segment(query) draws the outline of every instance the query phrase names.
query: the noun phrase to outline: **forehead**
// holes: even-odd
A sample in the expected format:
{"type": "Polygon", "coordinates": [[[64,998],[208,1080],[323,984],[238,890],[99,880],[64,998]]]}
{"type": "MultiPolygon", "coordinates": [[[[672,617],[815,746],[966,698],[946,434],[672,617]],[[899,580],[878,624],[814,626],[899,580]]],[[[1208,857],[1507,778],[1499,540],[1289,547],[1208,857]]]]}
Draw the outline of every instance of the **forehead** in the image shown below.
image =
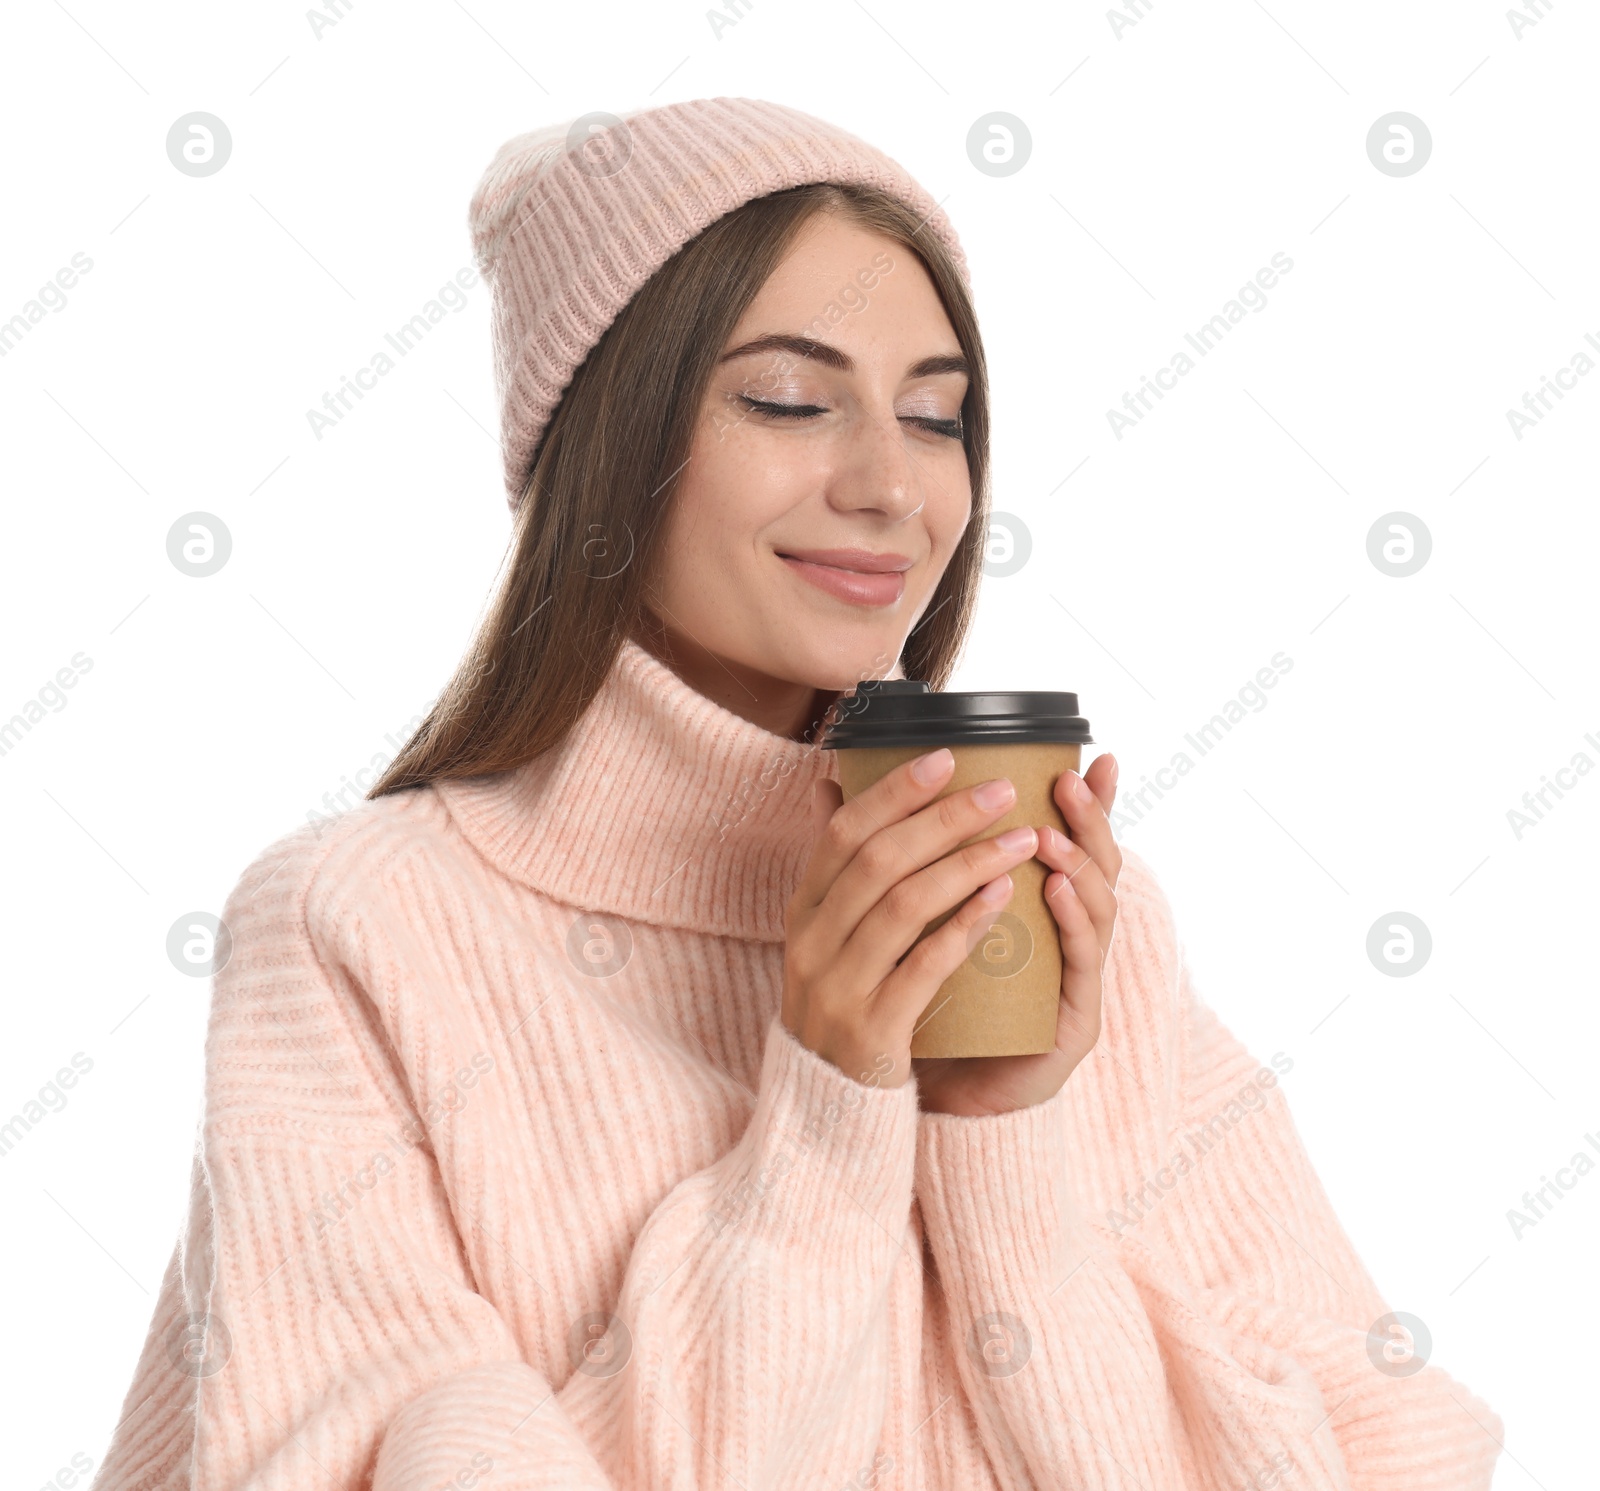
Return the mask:
{"type": "Polygon", "coordinates": [[[732,356],[807,356],[803,347],[770,343],[773,338],[804,339],[816,347],[811,359],[850,372],[861,359],[891,355],[903,363],[937,354],[959,358],[960,348],[935,287],[918,255],[895,239],[829,212],[810,219],[740,318],[726,344],[722,361],[732,356]],[[829,348],[837,348],[843,356],[829,356],[829,348]]]}

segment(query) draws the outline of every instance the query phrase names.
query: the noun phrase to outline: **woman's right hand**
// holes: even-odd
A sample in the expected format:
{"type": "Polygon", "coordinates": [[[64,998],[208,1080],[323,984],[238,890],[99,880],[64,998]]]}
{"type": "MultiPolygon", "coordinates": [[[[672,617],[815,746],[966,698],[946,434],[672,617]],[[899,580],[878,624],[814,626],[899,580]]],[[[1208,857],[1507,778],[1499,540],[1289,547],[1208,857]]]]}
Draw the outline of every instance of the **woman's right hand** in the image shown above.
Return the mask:
{"type": "Polygon", "coordinates": [[[1016,797],[1013,785],[1003,777],[933,800],[954,771],[954,756],[945,747],[901,764],[846,804],[838,783],[824,779],[814,789],[819,832],[805,873],[787,909],[782,1024],[800,1043],[863,1084],[898,1088],[911,1076],[910,1042],[916,1026],[941,985],[980,941],[1014,890],[1008,871],[1036,852],[1036,831],[1026,826],[955,848],[1008,813],[1016,797]],[[958,911],[919,943],[925,924],[965,901],[958,911]]]}

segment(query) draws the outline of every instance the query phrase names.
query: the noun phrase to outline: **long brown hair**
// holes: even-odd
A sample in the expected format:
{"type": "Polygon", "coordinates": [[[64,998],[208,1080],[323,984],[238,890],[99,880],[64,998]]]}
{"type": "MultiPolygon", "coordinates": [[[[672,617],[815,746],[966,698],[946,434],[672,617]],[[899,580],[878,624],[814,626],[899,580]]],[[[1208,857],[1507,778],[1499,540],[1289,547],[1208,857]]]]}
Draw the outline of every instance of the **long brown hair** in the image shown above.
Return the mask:
{"type": "Polygon", "coordinates": [[[900,654],[904,674],[943,687],[954,668],[973,615],[988,532],[988,384],[977,319],[961,273],[943,245],[899,199],[869,187],[818,182],[755,198],[712,223],[663,264],[615,318],[568,385],[539,443],[508,548],[511,560],[464,659],[424,720],[367,795],[371,798],[434,781],[512,769],[558,746],[601,686],[625,640],[642,623],[673,480],[689,459],[697,417],[716,362],[739,320],[807,220],[826,210],[897,242],[918,257],[934,284],[971,373],[961,412],[972,495],[970,520],[928,606],[900,654]]]}

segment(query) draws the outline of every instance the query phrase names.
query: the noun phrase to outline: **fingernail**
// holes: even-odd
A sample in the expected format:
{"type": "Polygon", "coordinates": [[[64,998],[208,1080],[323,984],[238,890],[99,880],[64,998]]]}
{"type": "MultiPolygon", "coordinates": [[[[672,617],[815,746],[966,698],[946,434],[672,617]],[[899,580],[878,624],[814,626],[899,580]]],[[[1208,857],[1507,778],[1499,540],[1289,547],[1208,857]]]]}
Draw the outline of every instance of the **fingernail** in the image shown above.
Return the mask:
{"type": "Polygon", "coordinates": [[[976,897],[980,902],[992,904],[1001,901],[1013,886],[1009,874],[1002,874],[986,884],[976,893],[976,897]]]}
{"type": "Polygon", "coordinates": [[[1109,780],[1110,789],[1114,793],[1120,769],[1120,765],[1117,761],[1115,757],[1112,757],[1112,767],[1109,780]]]}
{"type": "Polygon", "coordinates": [[[1073,790],[1075,794],[1081,802],[1087,803],[1093,799],[1093,794],[1082,777],[1074,773],[1073,790]]]}
{"type": "Polygon", "coordinates": [[[1015,797],[1015,788],[1008,778],[998,778],[985,783],[973,791],[973,800],[982,809],[989,810],[1009,804],[1015,797]]]}
{"type": "Polygon", "coordinates": [[[1033,848],[1035,843],[1035,830],[1030,826],[1022,826],[1011,829],[997,836],[996,843],[1005,852],[1009,854],[1033,848]]]}
{"type": "Polygon", "coordinates": [[[920,758],[913,764],[911,774],[921,785],[930,785],[945,775],[953,761],[953,755],[949,748],[940,748],[920,758]]]}

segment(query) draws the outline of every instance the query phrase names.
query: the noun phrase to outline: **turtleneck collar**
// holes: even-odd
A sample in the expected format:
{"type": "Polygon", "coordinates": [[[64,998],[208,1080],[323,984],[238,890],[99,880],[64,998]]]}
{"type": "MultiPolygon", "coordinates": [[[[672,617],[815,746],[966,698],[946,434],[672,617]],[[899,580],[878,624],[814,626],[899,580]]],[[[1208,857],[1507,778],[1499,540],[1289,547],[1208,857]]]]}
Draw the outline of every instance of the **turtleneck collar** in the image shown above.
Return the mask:
{"type": "Polygon", "coordinates": [[[771,733],[700,694],[639,643],[629,637],[587,710],[558,749],[513,770],[435,784],[461,831],[489,861],[509,877],[570,905],[641,922],[766,941],[783,941],[785,910],[806,866],[813,840],[809,793],[817,776],[838,780],[836,753],[771,733]]]}

